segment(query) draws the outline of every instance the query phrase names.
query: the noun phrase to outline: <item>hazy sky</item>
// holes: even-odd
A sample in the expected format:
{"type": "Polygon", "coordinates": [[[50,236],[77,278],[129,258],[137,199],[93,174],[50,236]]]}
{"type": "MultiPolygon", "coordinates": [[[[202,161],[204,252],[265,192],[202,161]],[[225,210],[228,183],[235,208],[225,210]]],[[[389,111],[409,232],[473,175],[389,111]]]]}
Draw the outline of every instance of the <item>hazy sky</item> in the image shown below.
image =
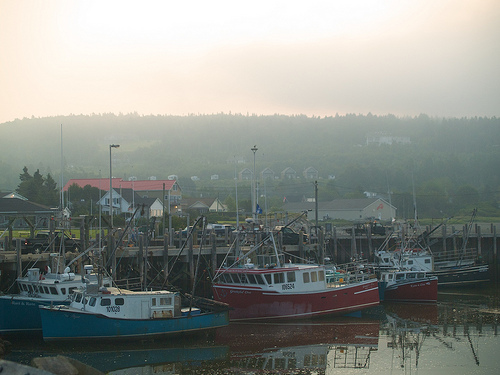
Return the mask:
{"type": "Polygon", "coordinates": [[[337,113],[415,115],[423,113],[433,116],[500,116],[500,0],[410,0],[242,1],[205,1],[9,0],[0,0],[0,123],[22,117],[113,112],[148,114],[207,114],[212,113],[333,115],[337,113]]]}

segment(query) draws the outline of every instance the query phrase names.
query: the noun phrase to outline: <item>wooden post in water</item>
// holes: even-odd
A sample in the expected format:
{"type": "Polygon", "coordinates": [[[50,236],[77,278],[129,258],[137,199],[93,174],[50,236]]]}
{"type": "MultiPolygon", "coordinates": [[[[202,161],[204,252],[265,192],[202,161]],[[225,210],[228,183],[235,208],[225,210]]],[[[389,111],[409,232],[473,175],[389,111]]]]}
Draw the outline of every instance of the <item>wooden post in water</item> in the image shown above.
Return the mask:
{"type": "Polygon", "coordinates": [[[145,270],[144,263],[144,235],[140,234],[138,238],[138,244],[139,249],[137,255],[138,266],[139,272],[139,277],[141,286],[141,290],[144,290],[145,286],[143,282],[144,278],[144,268],[145,270]]]}
{"type": "Polygon", "coordinates": [[[164,279],[164,283],[165,285],[167,281],[169,276],[168,262],[169,262],[168,250],[169,244],[169,235],[165,236],[165,234],[164,233],[163,250],[163,265],[164,279]]]}
{"type": "Polygon", "coordinates": [[[338,254],[337,234],[336,228],[337,227],[333,227],[333,242],[334,250],[333,248],[334,254],[334,261],[335,263],[339,263],[338,254]]]}
{"type": "Polygon", "coordinates": [[[370,260],[371,258],[372,260],[373,249],[372,240],[371,225],[368,225],[367,227],[367,231],[368,249],[368,253],[365,258],[370,260]]]}
{"type": "Polygon", "coordinates": [[[23,276],[22,273],[22,267],[21,248],[21,239],[17,237],[16,241],[17,265],[17,270],[16,268],[18,278],[23,276]]]}
{"type": "Polygon", "coordinates": [[[319,230],[316,226],[316,230],[318,235],[319,257],[320,264],[324,264],[325,263],[324,260],[325,255],[324,252],[324,233],[321,227],[319,230]]]}
{"type": "Polygon", "coordinates": [[[446,225],[443,225],[442,228],[442,253],[445,254],[446,254],[447,250],[446,241],[447,243],[447,229],[446,225]]]}
{"type": "Polygon", "coordinates": [[[499,267],[497,255],[497,238],[496,225],[494,225],[492,226],[493,238],[493,258],[494,270],[494,274],[495,282],[499,281],[498,280],[498,269],[499,267]]]}
{"type": "MultiPolygon", "coordinates": [[[[303,233],[302,228],[299,232],[299,243],[298,241],[299,255],[300,259],[304,259],[304,252],[303,233]]],[[[282,244],[283,235],[282,231],[281,233],[280,231],[280,238],[282,244]]]]}
{"type": "Polygon", "coordinates": [[[351,259],[349,259],[349,262],[352,262],[353,259],[356,258],[356,239],[355,228],[353,225],[352,229],[351,244],[351,259]]]}
{"type": "Polygon", "coordinates": [[[193,245],[193,235],[189,237],[188,248],[188,264],[190,279],[190,286],[191,288],[194,284],[195,279],[194,281],[195,274],[194,276],[195,270],[194,260],[193,245]]]}
{"type": "Polygon", "coordinates": [[[215,240],[215,233],[211,233],[210,235],[212,239],[211,244],[211,268],[213,271],[213,275],[210,275],[213,277],[215,273],[215,272],[218,268],[219,265],[217,263],[217,244],[215,240]]]}
{"type": "Polygon", "coordinates": [[[482,243],[481,228],[480,226],[476,226],[477,240],[477,255],[480,257],[482,254],[482,243]]]}

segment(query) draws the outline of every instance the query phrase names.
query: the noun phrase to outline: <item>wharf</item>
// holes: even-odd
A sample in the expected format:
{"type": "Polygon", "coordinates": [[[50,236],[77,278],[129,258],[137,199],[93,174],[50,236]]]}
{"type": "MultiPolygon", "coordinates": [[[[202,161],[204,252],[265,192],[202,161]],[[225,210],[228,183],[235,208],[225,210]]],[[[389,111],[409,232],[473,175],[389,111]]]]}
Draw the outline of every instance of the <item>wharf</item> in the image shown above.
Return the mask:
{"type": "MultiPolygon", "coordinates": [[[[196,265],[200,256],[204,260],[203,269],[210,273],[226,261],[228,254],[234,259],[235,254],[229,254],[232,243],[230,236],[215,237],[211,235],[202,246],[196,238],[186,244],[184,248],[177,246],[183,240],[174,237],[165,244],[162,238],[153,240],[147,245],[129,246],[125,243],[117,245],[110,269],[120,278],[124,279],[132,277],[143,278],[149,268],[161,271],[163,280],[174,278],[182,278],[185,285],[191,284],[194,279],[196,265]],[[171,265],[174,258],[178,265],[171,265]]],[[[317,237],[310,236],[313,243],[281,246],[290,257],[297,257],[319,263],[321,259],[329,258],[331,262],[339,264],[347,263],[355,259],[366,259],[373,260],[373,254],[381,248],[387,237],[365,233],[357,234],[344,227],[335,227],[324,233],[320,230],[317,237]]],[[[464,239],[465,228],[444,225],[429,236],[429,242],[434,253],[457,255],[463,247],[463,241],[467,240],[467,248],[473,248],[479,258],[490,265],[491,279],[498,281],[499,263],[497,253],[499,242],[496,224],[482,225],[474,225],[464,239]]],[[[4,291],[20,273],[25,273],[27,269],[34,266],[42,268],[50,263],[50,254],[19,254],[15,251],[0,251],[0,290],[4,291]]],[[[65,255],[67,263],[73,260],[80,254],[68,251],[65,255]]],[[[84,257],[74,261],[74,271],[79,272],[84,257]]],[[[244,253],[251,249],[253,243],[245,243],[240,247],[244,253]]],[[[433,229],[428,227],[422,229],[430,233],[433,229]]]]}

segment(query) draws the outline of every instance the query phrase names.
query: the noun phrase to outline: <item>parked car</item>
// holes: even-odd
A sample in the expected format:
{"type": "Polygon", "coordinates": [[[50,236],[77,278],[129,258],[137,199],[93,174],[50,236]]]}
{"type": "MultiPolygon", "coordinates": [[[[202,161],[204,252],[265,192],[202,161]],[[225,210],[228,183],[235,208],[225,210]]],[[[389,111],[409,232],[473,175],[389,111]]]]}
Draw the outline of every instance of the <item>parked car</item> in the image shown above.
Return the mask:
{"type": "Polygon", "coordinates": [[[236,229],[234,226],[226,224],[207,224],[207,232],[209,233],[213,232],[218,236],[225,236],[227,231],[228,234],[230,234],[236,229]]]}

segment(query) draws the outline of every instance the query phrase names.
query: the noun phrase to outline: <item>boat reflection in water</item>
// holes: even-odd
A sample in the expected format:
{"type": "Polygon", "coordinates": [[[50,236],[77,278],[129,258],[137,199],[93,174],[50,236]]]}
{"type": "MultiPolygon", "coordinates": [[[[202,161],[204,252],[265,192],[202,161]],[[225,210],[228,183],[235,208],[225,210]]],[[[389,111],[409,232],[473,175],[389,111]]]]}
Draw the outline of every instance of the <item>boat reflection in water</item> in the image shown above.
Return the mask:
{"type": "Polygon", "coordinates": [[[292,322],[284,324],[268,323],[232,323],[227,327],[219,329],[216,333],[216,343],[222,345],[228,345],[231,352],[230,367],[234,369],[242,369],[270,371],[274,373],[289,373],[295,370],[313,370],[317,373],[325,373],[328,367],[339,368],[369,368],[371,355],[378,347],[379,321],[354,318],[331,318],[327,320],[292,322]]]}
{"type": "Polygon", "coordinates": [[[224,361],[229,357],[228,346],[219,346],[213,345],[213,334],[205,337],[197,337],[177,338],[173,340],[118,342],[100,341],[91,343],[85,342],[79,342],[74,345],[67,343],[44,343],[41,337],[12,340],[12,352],[3,358],[15,362],[30,365],[33,358],[42,357],[53,357],[57,355],[62,355],[79,361],[86,365],[107,374],[121,375],[134,374],[175,374],[186,369],[195,369],[213,361],[224,361]]]}
{"type": "Polygon", "coordinates": [[[409,371],[439,371],[444,374],[455,374],[460,369],[465,372],[496,373],[499,362],[497,354],[494,348],[498,346],[498,309],[489,310],[479,307],[455,303],[431,304],[387,304],[383,307],[386,314],[386,321],[381,324],[381,348],[380,353],[385,360],[391,358],[391,363],[387,367],[409,371]],[[392,352],[392,355],[385,354],[382,345],[392,352]],[[483,356],[481,364],[479,353],[483,356]]]}
{"type": "Polygon", "coordinates": [[[394,374],[408,374],[412,373],[448,375],[467,374],[497,374],[500,367],[500,336],[498,330],[500,292],[495,289],[487,294],[485,290],[461,291],[453,295],[440,293],[438,303],[424,304],[386,303],[363,312],[360,318],[346,317],[283,322],[233,322],[209,335],[189,339],[181,337],[162,341],[106,344],[99,339],[91,346],[70,342],[63,346],[55,343],[44,343],[41,337],[20,342],[12,340],[12,352],[3,358],[28,365],[33,357],[63,355],[76,359],[106,373],[117,375],[139,374],[258,374],[262,373],[301,374],[368,374],[384,375],[390,372],[394,374]]]}

